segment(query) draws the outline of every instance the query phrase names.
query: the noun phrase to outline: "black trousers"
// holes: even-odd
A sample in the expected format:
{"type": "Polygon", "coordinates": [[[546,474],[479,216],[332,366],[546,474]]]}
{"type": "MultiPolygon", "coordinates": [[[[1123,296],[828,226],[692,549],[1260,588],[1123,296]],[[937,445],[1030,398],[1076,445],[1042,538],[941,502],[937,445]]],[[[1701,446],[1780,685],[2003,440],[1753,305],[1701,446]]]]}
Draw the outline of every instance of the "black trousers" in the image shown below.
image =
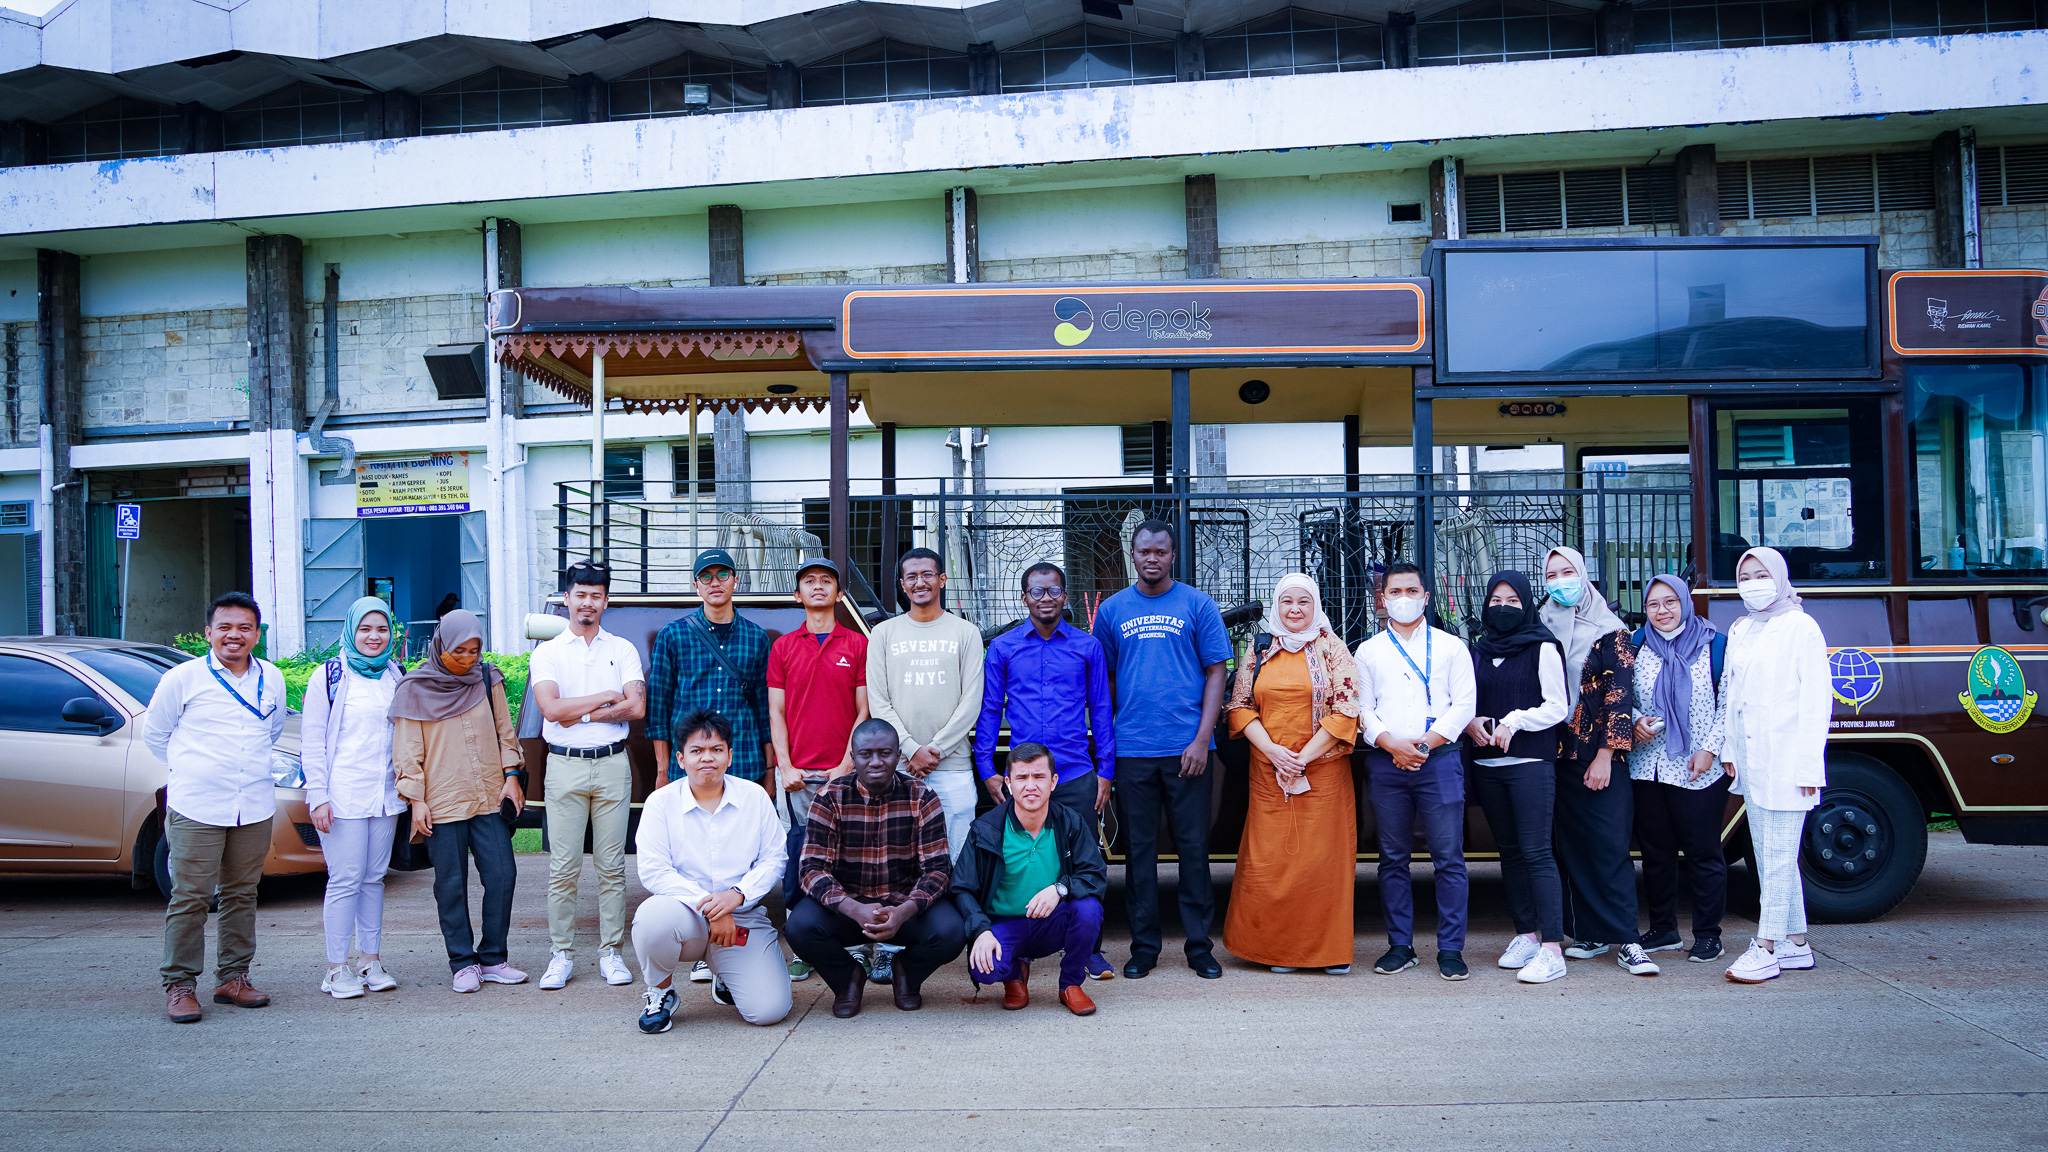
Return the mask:
{"type": "Polygon", "coordinates": [[[472,964],[491,966],[507,962],[509,927],[516,880],[516,868],[509,825],[496,811],[462,821],[436,822],[424,842],[435,870],[434,892],[451,971],[458,972],[472,964]],[[474,936],[468,901],[468,859],[473,856],[483,889],[481,942],[474,936]]]}
{"type": "Polygon", "coordinates": [[[1695,790],[1653,781],[1633,781],[1635,828],[1642,854],[1645,894],[1652,934],[1677,930],[1676,906],[1681,872],[1680,852],[1693,900],[1692,930],[1694,937],[1719,937],[1726,902],[1727,872],[1721,833],[1731,779],[1717,770],[1713,784],[1695,790]]]}
{"type": "MultiPolygon", "coordinates": [[[[1057,784],[1051,798],[1052,803],[1062,805],[1082,819],[1085,826],[1092,829],[1097,827],[1099,818],[1095,805],[1099,786],[1099,774],[1092,770],[1064,782],[1057,784]]],[[[1093,952],[1098,956],[1101,952],[1101,931],[1098,926],[1093,952]]]]}
{"type": "Polygon", "coordinates": [[[1554,763],[1548,760],[1507,766],[1471,765],[1469,778],[1499,849],[1505,890],[1516,934],[1537,933],[1543,942],[1563,941],[1562,881],[1552,847],[1556,784],[1554,763]]]}
{"type": "Polygon", "coordinates": [[[1172,829],[1178,857],[1178,900],[1188,959],[1193,960],[1213,954],[1208,928],[1216,910],[1209,865],[1208,837],[1211,782],[1207,775],[1182,779],[1179,756],[1116,758],[1116,795],[1128,837],[1129,853],[1126,864],[1127,904],[1132,936],[1131,957],[1157,960],[1163,945],[1158,902],[1158,850],[1162,806],[1172,829]]]}
{"type": "Polygon", "coordinates": [[[1608,786],[1597,791],[1584,787],[1585,764],[1577,760],[1559,760],[1555,770],[1556,792],[1554,826],[1554,850],[1563,879],[1563,930],[1572,939],[1618,945],[1635,942],[1639,936],[1634,865],[1629,854],[1633,822],[1633,795],[1625,767],[1617,759],[1608,786]]]}
{"type": "MultiPolygon", "coordinates": [[[[860,974],[859,965],[845,952],[847,947],[873,943],[854,920],[805,895],[788,911],[787,938],[793,952],[810,964],[836,993],[842,993],[860,974]]],[[[902,947],[893,964],[904,973],[911,990],[917,990],[933,971],[957,958],[965,946],[965,924],[951,899],[943,896],[924,911],[907,920],[888,943],[902,947]]]]}

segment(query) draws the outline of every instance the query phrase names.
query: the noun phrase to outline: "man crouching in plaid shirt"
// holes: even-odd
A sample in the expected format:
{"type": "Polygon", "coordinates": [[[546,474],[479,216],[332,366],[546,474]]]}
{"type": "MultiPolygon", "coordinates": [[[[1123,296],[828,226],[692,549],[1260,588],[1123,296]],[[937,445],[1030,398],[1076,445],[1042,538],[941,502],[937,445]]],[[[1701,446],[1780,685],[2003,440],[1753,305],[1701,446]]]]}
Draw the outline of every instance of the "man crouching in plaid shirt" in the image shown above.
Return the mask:
{"type": "Polygon", "coordinates": [[[964,922],[951,901],[941,899],[952,882],[944,815],[939,797],[920,782],[897,771],[901,756],[897,733],[887,721],[869,719],[853,730],[851,744],[852,773],[825,784],[812,804],[798,879],[804,895],[789,912],[786,935],[793,950],[816,969],[835,992],[833,1015],[845,1019],[859,1013],[866,980],[845,948],[877,940],[901,945],[892,976],[895,1006],[912,1012],[922,1007],[921,984],[933,971],[957,958],[965,944],[964,922]]]}

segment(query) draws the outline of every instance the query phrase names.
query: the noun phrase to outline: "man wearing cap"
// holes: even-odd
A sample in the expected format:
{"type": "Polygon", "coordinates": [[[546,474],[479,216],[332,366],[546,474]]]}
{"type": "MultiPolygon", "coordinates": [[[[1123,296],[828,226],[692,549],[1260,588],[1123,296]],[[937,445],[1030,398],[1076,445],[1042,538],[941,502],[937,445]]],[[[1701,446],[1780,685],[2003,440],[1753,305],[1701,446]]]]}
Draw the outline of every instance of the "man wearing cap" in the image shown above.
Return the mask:
{"type": "Polygon", "coordinates": [[[661,772],[656,787],[685,775],[669,737],[674,724],[703,709],[726,715],[733,728],[729,776],[763,784],[771,751],[765,685],[770,648],[767,631],[738,613],[733,601],[737,586],[736,564],[726,549],[712,548],[699,552],[693,568],[695,589],[702,606],[665,626],[654,639],[648,688],[648,731],[661,772]]]}
{"type": "Polygon", "coordinates": [[[807,821],[811,802],[826,781],[852,771],[850,743],[854,728],[869,717],[866,682],[867,637],[838,625],[834,608],[840,589],[840,574],[831,559],[818,558],[804,561],[798,571],[795,597],[805,610],[804,628],[779,636],[770,647],[766,672],[769,718],[780,786],[788,795],[793,822],[807,821]]]}
{"type": "Polygon", "coordinates": [[[625,851],[631,799],[631,772],[626,750],[631,721],[646,715],[646,686],[639,653],[630,641],[602,630],[601,619],[608,601],[609,568],[584,561],[570,568],[565,602],[570,624],[565,632],[536,646],[530,657],[529,677],[548,752],[544,786],[545,812],[551,852],[548,915],[553,953],[539,987],[554,990],[565,986],[573,973],[573,937],[586,826],[590,831],[599,883],[600,974],[612,985],[631,983],[632,976],[620,953],[625,937],[625,851]]]}

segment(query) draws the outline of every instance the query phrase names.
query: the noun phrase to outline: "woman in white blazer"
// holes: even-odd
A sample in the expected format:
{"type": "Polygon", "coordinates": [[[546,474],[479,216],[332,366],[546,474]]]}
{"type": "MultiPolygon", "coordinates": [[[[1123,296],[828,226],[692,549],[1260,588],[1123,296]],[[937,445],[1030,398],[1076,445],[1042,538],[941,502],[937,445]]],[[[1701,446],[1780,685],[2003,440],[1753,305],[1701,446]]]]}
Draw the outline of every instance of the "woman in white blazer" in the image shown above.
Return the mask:
{"type": "Polygon", "coordinates": [[[1730,981],[1753,984],[1776,978],[1782,970],[1813,968],[1798,860],[1805,819],[1825,786],[1825,745],[1833,707],[1826,642],[1817,623],[1800,608],[1801,598],[1789,582],[1787,561],[1775,548],[1754,548],[1743,554],[1737,568],[1737,588],[1749,612],[1729,629],[1722,696],[1728,710],[1725,768],[1734,781],[1729,791],[1746,799],[1753,857],[1761,891],[1758,937],[1726,973],[1730,981]]]}

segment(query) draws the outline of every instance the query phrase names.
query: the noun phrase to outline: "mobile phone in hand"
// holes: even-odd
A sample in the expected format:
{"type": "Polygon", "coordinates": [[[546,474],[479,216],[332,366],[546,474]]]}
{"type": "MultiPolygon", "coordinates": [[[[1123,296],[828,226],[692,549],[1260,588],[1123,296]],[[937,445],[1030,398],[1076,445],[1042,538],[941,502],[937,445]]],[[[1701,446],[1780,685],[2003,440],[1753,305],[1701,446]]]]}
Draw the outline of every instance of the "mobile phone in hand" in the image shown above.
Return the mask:
{"type": "Polygon", "coordinates": [[[745,946],[749,938],[749,931],[747,927],[743,926],[736,926],[735,930],[736,934],[734,944],[734,946],[745,946]]]}

